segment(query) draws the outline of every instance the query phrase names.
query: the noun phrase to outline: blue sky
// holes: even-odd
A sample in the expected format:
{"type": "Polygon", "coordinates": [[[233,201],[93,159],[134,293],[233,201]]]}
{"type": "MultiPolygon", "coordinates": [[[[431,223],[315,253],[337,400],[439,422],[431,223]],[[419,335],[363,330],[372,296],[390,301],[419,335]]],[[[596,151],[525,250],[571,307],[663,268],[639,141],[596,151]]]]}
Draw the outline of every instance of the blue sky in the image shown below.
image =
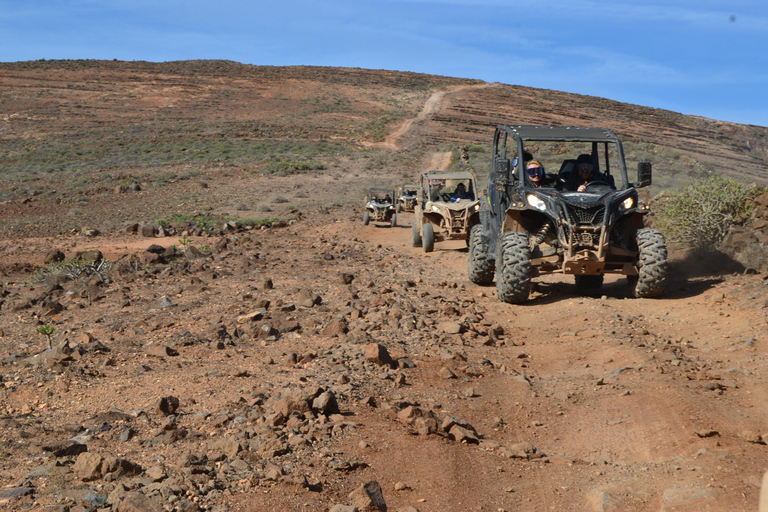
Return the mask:
{"type": "Polygon", "coordinates": [[[578,93],[732,122],[768,126],[768,3],[764,0],[666,0],[662,1],[596,0],[313,0],[255,1],[235,0],[0,0],[0,62],[44,59],[106,59],[160,61],[196,59],[225,59],[256,65],[324,65],[421,72],[578,93]]]}

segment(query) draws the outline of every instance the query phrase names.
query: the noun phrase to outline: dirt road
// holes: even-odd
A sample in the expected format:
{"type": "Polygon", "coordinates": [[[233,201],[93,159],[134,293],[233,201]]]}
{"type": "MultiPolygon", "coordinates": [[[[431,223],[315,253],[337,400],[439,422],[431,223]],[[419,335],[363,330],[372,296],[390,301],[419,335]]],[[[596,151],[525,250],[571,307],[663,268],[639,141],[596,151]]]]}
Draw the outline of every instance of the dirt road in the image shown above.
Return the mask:
{"type": "MultiPolygon", "coordinates": [[[[44,293],[40,287],[7,283],[2,313],[3,381],[3,486],[27,481],[40,507],[88,492],[114,493],[116,484],[97,479],[84,487],[71,468],[78,457],[56,457],[70,472],[61,478],[30,476],[30,471],[50,463],[42,446],[72,438],[68,424],[89,427],[88,452],[123,457],[147,469],[162,464],[166,491],[172,495],[174,482],[185,483],[183,453],[207,458],[216,492],[199,487],[188,496],[208,510],[323,510],[350,502],[349,492],[371,479],[380,483],[389,510],[450,511],[481,510],[755,510],[765,462],[765,308],[768,292],[760,275],[684,277],[680,261],[673,266],[674,281],[665,297],[656,300],[630,299],[624,282],[609,278],[597,297],[578,296],[568,278],[542,278],[527,305],[513,306],[498,302],[494,289],[475,286],[466,278],[466,252],[460,244],[438,245],[432,254],[410,246],[409,214],[401,214],[398,228],[363,226],[357,212],[335,209],[289,227],[230,235],[227,249],[186,267],[166,266],[117,278],[96,302],[74,295],[58,298],[65,310],[52,316],[30,299],[44,293]],[[272,408],[288,390],[307,390],[313,386],[334,390],[341,416],[304,412],[292,426],[270,426],[272,408]],[[33,327],[43,320],[58,327],[53,341],[77,344],[86,331],[110,352],[87,351],[77,360],[42,367],[21,362],[41,349],[33,327]],[[151,403],[166,395],[177,396],[182,402],[174,423],[187,437],[157,443],[163,420],[151,403]],[[402,363],[392,370],[363,358],[370,343],[378,343],[402,363]],[[434,418],[439,426],[449,417],[467,428],[467,438],[420,426],[417,418],[434,418]],[[281,455],[258,452],[266,428],[289,449],[281,455]],[[243,449],[215,462],[215,442],[238,438],[243,449]],[[241,320],[263,299],[271,301],[266,317],[252,326],[241,320]],[[265,324],[299,327],[270,338],[259,332],[265,324]],[[102,431],[93,430],[109,410],[125,414],[102,431]],[[152,357],[151,347],[169,347],[179,355],[152,357]],[[134,430],[133,440],[121,442],[122,423],[134,430]],[[342,318],[347,331],[328,328],[342,318]],[[164,296],[176,306],[157,309],[164,296]],[[341,274],[353,276],[351,285],[340,284],[341,274]]],[[[96,238],[105,253],[136,246],[125,235],[96,238]]],[[[28,257],[45,246],[33,243],[5,249],[28,257]]],[[[69,238],[68,252],[94,246],[94,239],[69,238]]],[[[151,497],[140,476],[119,481],[151,497]]]]}

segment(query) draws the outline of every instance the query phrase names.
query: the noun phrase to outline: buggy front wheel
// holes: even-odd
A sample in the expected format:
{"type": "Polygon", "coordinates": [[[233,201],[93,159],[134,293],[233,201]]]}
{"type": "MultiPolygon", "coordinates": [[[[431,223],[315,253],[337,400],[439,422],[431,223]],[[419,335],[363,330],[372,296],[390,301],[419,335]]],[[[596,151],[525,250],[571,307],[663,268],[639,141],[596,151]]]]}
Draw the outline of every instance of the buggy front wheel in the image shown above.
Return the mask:
{"type": "Polygon", "coordinates": [[[363,224],[367,226],[369,224],[370,220],[370,215],[368,211],[367,210],[364,214],[363,220],[363,224]]]}
{"type": "Polygon", "coordinates": [[[630,276],[629,281],[635,296],[642,298],[658,296],[662,294],[666,287],[668,267],[668,256],[665,237],[658,229],[645,228],[637,231],[635,237],[638,248],[638,276],[630,276]]]}

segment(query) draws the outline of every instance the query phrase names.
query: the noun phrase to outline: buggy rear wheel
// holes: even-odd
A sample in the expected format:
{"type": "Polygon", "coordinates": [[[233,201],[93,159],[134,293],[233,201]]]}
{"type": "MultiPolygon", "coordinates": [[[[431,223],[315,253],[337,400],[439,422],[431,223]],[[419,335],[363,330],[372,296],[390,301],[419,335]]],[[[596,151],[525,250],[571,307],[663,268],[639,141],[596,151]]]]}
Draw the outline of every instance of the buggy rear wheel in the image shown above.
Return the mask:
{"type": "Polygon", "coordinates": [[[418,221],[414,220],[412,226],[412,246],[415,247],[419,247],[422,243],[422,238],[419,232],[417,222],[418,221]]]}
{"type": "Polygon", "coordinates": [[[424,251],[428,253],[434,251],[434,242],[435,242],[433,226],[429,223],[425,223],[422,227],[422,246],[424,251]]]}
{"type": "Polygon", "coordinates": [[[575,284],[577,289],[581,291],[592,291],[600,289],[602,287],[604,279],[604,274],[598,275],[575,275],[575,284]]]}
{"type": "Polygon", "coordinates": [[[481,224],[477,224],[472,227],[468,241],[469,247],[468,268],[469,279],[474,283],[480,285],[487,285],[493,282],[494,276],[494,263],[493,259],[489,258],[488,249],[488,243],[484,240],[483,233],[483,229],[481,224]]]}
{"type": "Polygon", "coordinates": [[[526,233],[518,232],[508,232],[500,235],[498,253],[496,260],[496,272],[497,294],[500,300],[508,303],[517,304],[525,302],[528,298],[531,286],[531,261],[529,245],[529,237],[526,233]]]}

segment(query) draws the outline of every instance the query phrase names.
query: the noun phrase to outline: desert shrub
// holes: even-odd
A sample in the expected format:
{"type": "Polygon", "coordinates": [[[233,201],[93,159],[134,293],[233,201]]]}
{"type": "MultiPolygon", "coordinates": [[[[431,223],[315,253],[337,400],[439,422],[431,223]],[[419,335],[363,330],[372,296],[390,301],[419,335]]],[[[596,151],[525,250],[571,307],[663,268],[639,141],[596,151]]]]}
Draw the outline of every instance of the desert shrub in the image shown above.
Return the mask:
{"type": "Polygon", "coordinates": [[[714,246],[721,242],[730,226],[742,223],[748,219],[755,205],[747,199],[755,197],[758,188],[737,182],[730,178],[719,176],[710,176],[677,191],[666,193],[658,198],[654,207],[658,221],[657,225],[671,241],[681,242],[696,247],[714,246]]]}
{"type": "Polygon", "coordinates": [[[288,199],[283,196],[278,194],[271,197],[271,202],[275,204],[283,204],[288,202],[288,199]]]}
{"type": "Polygon", "coordinates": [[[271,212],[272,210],[268,205],[264,204],[258,204],[256,208],[257,211],[262,213],[271,212]]]}
{"type": "Polygon", "coordinates": [[[278,218],[270,218],[258,219],[248,217],[250,218],[244,218],[237,221],[240,224],[244,226],[259,226],[271,224],[278,221],[278,218]]]}
{"type": "Polygon", "coordinates": [[[65,276],[69,279],[73,280],[77,280],[84,277],[89,278],[95,275],[103,282],[108,281],[111,275],[112,265],[110,261],[103,259],[97,262],[78,257],[73,259],[53,263],[45,267],[41,267],[36,270],[32,277],[32,283],[40,283],[53,276],[65,276]]]}

